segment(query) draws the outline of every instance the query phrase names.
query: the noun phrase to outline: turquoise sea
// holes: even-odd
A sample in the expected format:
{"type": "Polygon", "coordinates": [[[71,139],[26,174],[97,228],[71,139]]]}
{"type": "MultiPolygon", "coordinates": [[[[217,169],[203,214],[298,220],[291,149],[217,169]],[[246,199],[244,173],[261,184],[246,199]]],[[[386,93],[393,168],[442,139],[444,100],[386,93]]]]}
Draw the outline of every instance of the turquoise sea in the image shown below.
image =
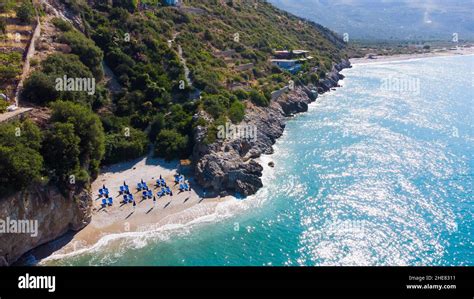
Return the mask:
{"type": "Polygon", "coordinates": [[[474,196],[474,56],[456,56],[360,65],[344,71],[343,87],[322,96],[304,113],[289,120],[283,137],[276,142],[274,155],[261,158],[264,163],[275,161],[275,168],[265,168],[264,187],[257,195],[225,204],[215,213],[192,223],[164,231],[139,233],[114,239],[89,251],[45,262],[52,265],[255,265],[474,265],[474,196]]]}

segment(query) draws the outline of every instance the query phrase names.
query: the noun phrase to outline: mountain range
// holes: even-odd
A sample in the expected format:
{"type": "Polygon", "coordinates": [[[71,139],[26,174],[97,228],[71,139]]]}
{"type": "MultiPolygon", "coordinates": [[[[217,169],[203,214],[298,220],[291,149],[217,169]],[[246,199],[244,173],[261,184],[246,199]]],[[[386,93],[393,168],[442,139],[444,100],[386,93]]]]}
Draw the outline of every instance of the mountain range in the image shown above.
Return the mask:
{"type": "Polygon", "coordinates": [[[448,41],[452,40],[453,34],[457,33],[459,40],[474,40],[474,0],[417,0],[413,1],[407,0],[300,0],[268,0],[273,4],[280,8],[307,19],[323,25],[341,34],[348,33],[350,38],[361,40],[444,40],[448,41]]]}

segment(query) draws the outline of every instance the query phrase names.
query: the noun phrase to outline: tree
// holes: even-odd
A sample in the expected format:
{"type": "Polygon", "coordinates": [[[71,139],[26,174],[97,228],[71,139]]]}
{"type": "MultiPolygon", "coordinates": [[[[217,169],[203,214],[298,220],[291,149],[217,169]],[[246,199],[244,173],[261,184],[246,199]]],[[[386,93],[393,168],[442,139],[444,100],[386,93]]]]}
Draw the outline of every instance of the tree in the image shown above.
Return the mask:
{"type": "Polygon", "coordinates": [[[21,122],[5,123],[0,125],[0,195],[5,195],[14,190],[20,190],[30,184],[41,180],[43,168],[43,159],[38,150],[41,144],[42,136],[38,127],[30,121],[21,122]]]}
{"type": "Polygon", "coordinates": [[[158,135],[156,139],[154,152],[155,156],[162,157],[168,160],[184,157],[188,152],[188,137],[180,134],[175,130],[163,129],[158,135]]]}
{"type": "Polygon", "coordinates": [[[43,169],[43,157],[36,151],[21,144],[18,144],[14,147],[7,147],[0,145],[0,172],[2,175],[2,179],[0,182],[0,194],[4,195],[13,190],[20,190],[28,186],[28,185],[41,179],[41,173],[43,169]]]}
{"type": "Polygon", "coordinates": [[[137,9],[138,5],[138,1],[136,0],[114,0],[113,2],[113,6],[116,7],[120,7],[126,9],[130,12],[134,12],[137,9]]]}
{"type": "Polygon", "coordinates": [[[72,53],[78,55],[81,61],[91,70],[97,80],[103,78],[103,70],[102,66],[103,54],[102,50],[96,46],[94,42],[83,35],[80,32],[73,30],[65,32],[60,38],[60,41],[69,45],[72,49],[72,53]]]}
{"type": "Polygon", "coordinates": [[[69,31],[75,30],[74,29],[73,25],[72,25],[68,22],[58,17],[56,17],[51,20],[54,25],[59,29],[64,32],[69,31]]]}
{"type": "Polygon", "coordinates": [[[42,63],[42,69],[46,74],[55,76],[56,77],[62,77],[65,75],[72,78],[92,78],[93,74],[77,55],[57,53],[49,56],[42,63]]]}
{"type": "Polygon", "coordinates": [[[265,107],[268,106],[270,102],[269,101],[265,96],[265,95],[260,92],[259,92],[256,90],[252,89],[249,94],[251,101],[256,104],[256,105],[265,107]]]}
{"type": "Polygon", "coordinates": [[[140,157],[146,154],[147,144],[148,146],[148,140],[146,135],[144,132],[131,128],[130,129],[127,135],[123,133],[125,132],[108,134],[106,136],[105,148],[106,148],[104,159],[104,164],[111,164],[129,160],[140,157]]]}
{"type": "Polygon", "coordinates": [[[203,101],[204,109],[216,119],[217,118],[221,115],[226,114],[226,110],[229,105],[229,100],[223,96],[221,95],[207,95],[203,97],[203,101]]]}
{"type": "MultiPolygon", "coordinates": [[[[39,104],[44,104],[59,99],[90,105],[104,94],[97,92],[93,95],[89,95],[87,90],[78,92],[62,91],[56,89],[56,80],[63,80],[65,75],[67,79],[72,78],[84,78],[95,79],[90,70],[79,60],[78,56],[71,54],[62,54],[59,53],[50,55],[41,65],[41,71],[35,71],[25,82],[21,95],[24,100],[39,104]]],[[[95,91],[100,90],[99,86],[95,86],[95,91]]]]}
{"type": "Polygon", "coordinates": [[[156,138],[158,134],[161,130],[165,128],[166,123],[165,122],[165,117],[162,113],[158,113],[154,118],[154,120],[152,121],[149,133],[149,139],[152,140],[156,140],[156,138]]]}
{"type": "Polygon", "coordinates": [[[79,145],[81,140],[75,133],[74,126],[72,123],[62,123],[58,122],[53,124],[52,128],[46,133],[45,140],[42,151],[45,163],[61,181],[65,181],[68,176],[76,172],[80,166],[79,159],[80,149],[79,145]]]}
{"type": "Polygon", "coordinates": [[[17,7],[16,12],[17,17],[19,18],[21,22],[26,24],[32,22],[34,18],[35,12],[33,5],[29,0],[25,0],[21,5],[17,7]]]}
{"type": "Polygon", "coordinates": [[[21,93],[21,97],[23,100],[38,104],[43,104],[52,101],[56,100],[59,96],[59,94],[56,90],[54,86],[54,82],[49,76],[42,72],[36,71],[31,74],[25,82],[21,93]]]}
{"type": "Polygon", "coordinates": [[[69,123],[73,125],[75,134],[79,137],[80,141],[79,145],[80,149],[79,159],[80,165],[88,170],[92,178],[95,178],[98,174],[100,164],[105,152],[105,137],[101,121],[97,115],[93,113],[90,109],[79,104],[61,101],[57,101],[51,104],[52,111],[51,122],[56,122],[69,123]]]}
{"type": "Polygon", "coordinates": [[[230,109],[229,107],[228,115],[231,121],[236,124],[241,122],[243,119],[245,115],[245,105],[239,101],[237,100],[232,103],[230,109]]]}
{"type": "Polygon", "coordinates": [[[174,129],[181,133],[185,133],[190,131],[192,122],[192,115],[188,113],[184,110],[183,106],[178,104],[174,104],[170,109],[170,113],[166,116],[167,128],[174,129]]]}
{"type": "Polygon", "coordinates": [[[42,134],[40,130],[34,123],[29,120],[26,120],[22,122],[18,122],[8,123],[0,125],[0,144],[9,147],[14,147],[20,144],[24,145],[35,150],[39,150],[41,147],[42,138],[42,134]]]}

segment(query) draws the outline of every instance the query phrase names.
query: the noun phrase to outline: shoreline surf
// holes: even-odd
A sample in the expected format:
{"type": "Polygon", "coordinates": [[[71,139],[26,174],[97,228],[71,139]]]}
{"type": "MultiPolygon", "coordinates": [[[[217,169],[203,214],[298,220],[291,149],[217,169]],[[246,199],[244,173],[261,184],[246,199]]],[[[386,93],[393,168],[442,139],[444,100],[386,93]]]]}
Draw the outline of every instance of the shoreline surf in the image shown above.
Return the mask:
{"type": "Polygon", "coordinates": [[[353,66],[357,66],[374,64],[385,63],[393,63],[420,59],[429,58],[441,57],[462,56],[467,56],[474,55],[474,48],[461,48],[454,50],[447,50],[443,51],[431,52],[419,54],[409,54],[387,55],[378,55],[371,59],[367,57],[361,58],[353,58],[349,59],[353,66]]]}

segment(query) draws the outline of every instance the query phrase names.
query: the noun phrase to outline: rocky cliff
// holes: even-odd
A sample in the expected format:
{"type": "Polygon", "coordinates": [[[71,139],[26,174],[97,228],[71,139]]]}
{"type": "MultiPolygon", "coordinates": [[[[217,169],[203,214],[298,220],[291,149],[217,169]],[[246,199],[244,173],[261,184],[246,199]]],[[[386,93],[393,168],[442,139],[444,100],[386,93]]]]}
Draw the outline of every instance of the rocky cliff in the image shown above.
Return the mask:
{"type": "Polygon", "coordinates": [[[205,127],[197,127],[195,134],[196,144],[194,148],[193,157],[195,164],[195,178],[201,186],[222,195],[230,193],[236,193],[247,196],[255,193],[263,186],[261,179],[263,168],[254,160],[264,154],[273,154],[273,144],[284,132],[286,117],[294,113],[307,112],[309,103],[315,100],[317,96],[310,91],[316,87],[319,93],[323,93],[338,85],[338,81],[344,78],[339,72],[343,69],[351,67],[349,60],[344,60],[334,66],[332,71],[326,74],[325,78],[320,80],[318,86],[297,86],[291,91],[275,100],[267,107],[260,107],[252,105],[248,107],[245,118],[239,126],[253,127],[257,129],[255,138],[236,138],[224,140],[219,140],[211,144],[205,144],[204,139],[207,132],[205,127]]]}
{"type": "MultiPolygon", "coordinates": [[[[64,196],[54,187],[49,186],[47,187],[33,186],[27,190],[22,191],[0,200],[0,220],[3,225],[0,225],[0,266],[10,265],[16,261],[25,253],[43,244],[53,240],[63,235],[70,230],[76,231],[82,229],[90,222],[92,210],[92,199],[90,193],[85,190],[73,192],[68,196],[64,196]],[[37,235],[33,232],[24,232],[19,233],[5,227],[11,224],[13,220],[25,220],[37,222],[37,235]]],[[[29,227],[34,228],[35,224],[29,227]]]]}

